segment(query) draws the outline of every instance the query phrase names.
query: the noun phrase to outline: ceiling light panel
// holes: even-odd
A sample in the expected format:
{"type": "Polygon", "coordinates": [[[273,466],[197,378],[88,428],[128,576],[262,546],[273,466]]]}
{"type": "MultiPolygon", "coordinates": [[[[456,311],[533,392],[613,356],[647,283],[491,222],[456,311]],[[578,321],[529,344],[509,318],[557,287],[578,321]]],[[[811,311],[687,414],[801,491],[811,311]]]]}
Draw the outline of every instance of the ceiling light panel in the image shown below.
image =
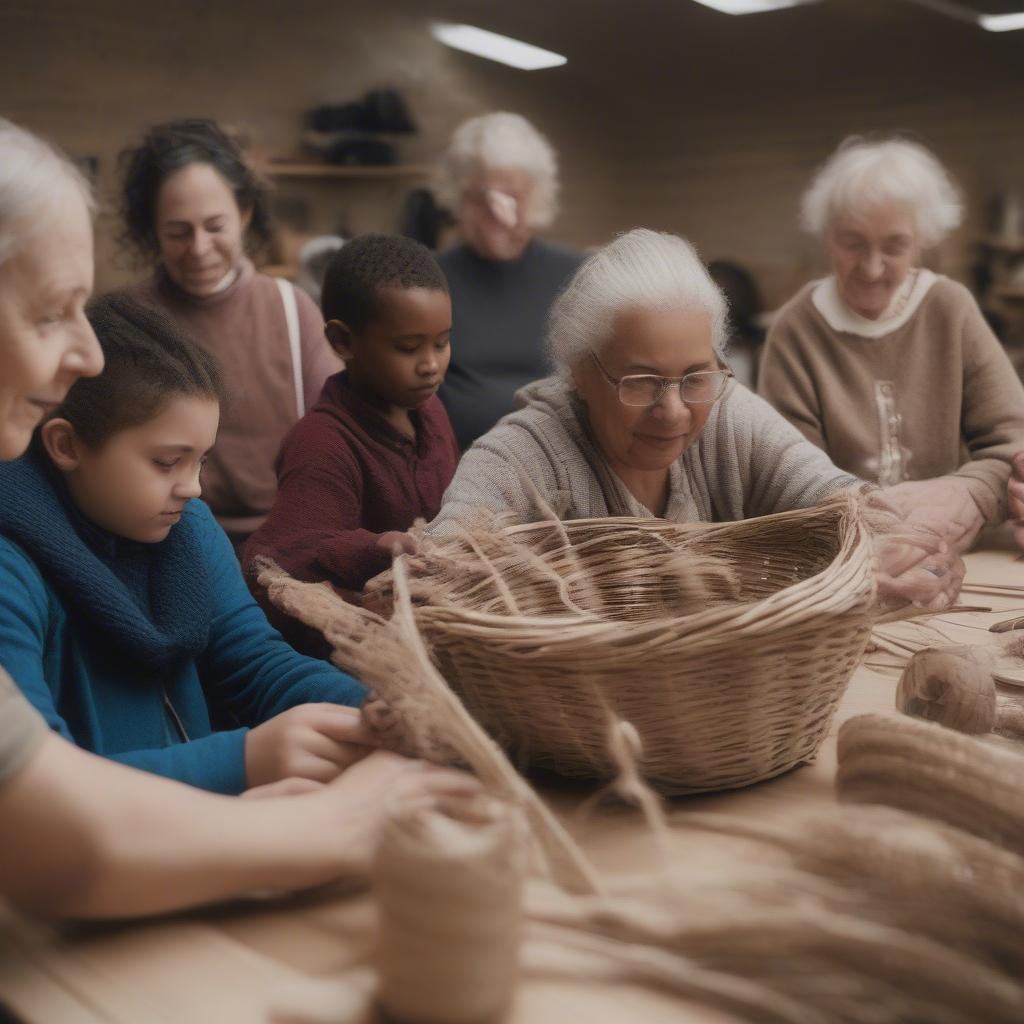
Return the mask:
{"type": "Polygon", "coordinates": [[[702,5],[725,14],[734,15],[744,15],[762,13],[799,6],[816,2],[818,0],[695,0],[702,5]]]}
{"type": "Polygon", "coordinates": [[[466,24],[436,23],[431,26],[432,35],[440,42],[452,48],[501,63],[522,70],[540,70],[567,64],[567,57],[506,36],[466,24]]]}

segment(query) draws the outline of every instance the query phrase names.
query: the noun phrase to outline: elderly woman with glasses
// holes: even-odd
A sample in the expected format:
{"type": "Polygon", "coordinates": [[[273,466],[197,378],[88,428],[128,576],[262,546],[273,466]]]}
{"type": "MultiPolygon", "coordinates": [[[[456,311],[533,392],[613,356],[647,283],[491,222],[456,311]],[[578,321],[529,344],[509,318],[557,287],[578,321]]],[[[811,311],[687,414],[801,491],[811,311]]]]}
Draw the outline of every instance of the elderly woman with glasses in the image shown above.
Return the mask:
{"type": "Polygon", "coordinates": [[[518,410],[505,417],[466,452],[431,531],[448,533],[483,509],[512,514],[521,522],[541,518],[537,495],[565,519],[610,516],[660,517],[675,521],[734,520],[814,504],[836,491],[860,485],[858,478],[840,470],[763,401],[733,380],[721,357],[727,331],[725,301],[690,245],[679,237],[638,228],[615,239],[587,259],[553,307],[548,345],[557,373],[519,391],[518,410]]]}
{"type": "MultiPolygon", "coordinates": [[[[562,519],[626,516],[685,522],[738,520],[812,505],[839,491],[864,488],[866,483],[842,469],[761,399],[733,379],[722,358],[727,329],[726,302],[691,246],[681,238],[638,228],[618,237],[588,258],[553,306],[548,343],[556,374],[520,390],[517,408],[477,441],[464,456],[428,533],[448,535],[479,521],[482,512],[500,513],[520,523],[538,520],[552,510],[562,519]]],[[[964,568],[959,558],[934,531],[912,531],[911,524],[880,551],[879,588],[884,601],[943,607],[957,595],[964,568]]]]}
{"type": "Polygon", "coordinates": [[[961,221],[961,203],[956,189],[937,159],[921,146],[901,139],[870,141],[847,139],[818,172],[803,199],[803,225],[824,241],[831,274],[806,286],[781,310],[770,331],[761,365],[760,392],[809,440],[824,450],[839,467],[888,488],[890,499],[900,507],[926,497],[932,522],[956,525],[960,547],[969,544],[983,523],[994,524],[1004,520],[1011,455],[1024,445],[1024,388],[967,288],[919,265],[922,251],[936,244],[961,221]]]}

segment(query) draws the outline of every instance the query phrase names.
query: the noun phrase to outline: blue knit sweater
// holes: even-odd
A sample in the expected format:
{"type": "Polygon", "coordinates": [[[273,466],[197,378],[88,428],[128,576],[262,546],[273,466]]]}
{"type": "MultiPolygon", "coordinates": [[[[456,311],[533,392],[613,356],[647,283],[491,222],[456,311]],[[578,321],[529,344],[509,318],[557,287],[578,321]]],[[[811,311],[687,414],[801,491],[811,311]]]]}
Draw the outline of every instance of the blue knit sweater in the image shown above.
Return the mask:
{"type": "Polygon", "coordinates": [[[356,706],[365,693],[358,681],[323,662],[297,655],[270,626],[249,594],[230,543],[204,503],[192,500],[166,540],[156,544],[139,544],[112,535],[89,522],[76,508],[61,477],[43,457],[31,455],[0,466],[0,662],[54,730],[86,749],[136,767],[221,793],[239,793],[245,788],[244,741],[247,730],[298,704],[323,701],[356,706]]]}

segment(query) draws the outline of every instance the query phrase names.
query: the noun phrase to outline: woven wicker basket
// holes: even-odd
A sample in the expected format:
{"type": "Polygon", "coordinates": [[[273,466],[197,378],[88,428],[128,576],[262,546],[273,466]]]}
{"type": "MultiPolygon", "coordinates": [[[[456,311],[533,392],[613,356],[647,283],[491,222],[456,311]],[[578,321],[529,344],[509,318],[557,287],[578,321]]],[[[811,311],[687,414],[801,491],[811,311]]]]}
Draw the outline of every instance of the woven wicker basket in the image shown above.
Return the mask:
{"type": "Polygon", "coordinates": [[[673,524],[656,520],[613,518],[507,527],[503,533],[525,544],[545,565],[548,578],[527,566],[492,562],[468,534],[432,545],[410,564],[417,624],[441,672],[471,712],[522,767],[539,766],[570,776],[606,778],[615,773],[608,750],[609,712],[632,723],[642,739],[644,776],[664,793],[679,794],[743,786],[777,775],[813,758],[869,637],[874,597],[871,537],[854,500],[843,498],[812,508],[729,524],[673,524]],[[682,552],[722,560],[729,568],[729,579],[710,577],[711,598],[697,611],[673,607],[681,582],[663,567],[682,552]]]}

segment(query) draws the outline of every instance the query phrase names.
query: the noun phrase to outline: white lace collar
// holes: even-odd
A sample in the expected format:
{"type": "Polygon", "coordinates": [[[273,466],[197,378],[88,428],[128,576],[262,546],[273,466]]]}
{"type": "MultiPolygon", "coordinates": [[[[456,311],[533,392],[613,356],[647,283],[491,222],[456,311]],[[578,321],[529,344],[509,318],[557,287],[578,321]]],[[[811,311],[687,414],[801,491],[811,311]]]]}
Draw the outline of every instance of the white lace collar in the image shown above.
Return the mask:
{"type": "Polygon", "coordinates": [[[905,325],[917,310],[928,291],[937,278],[936,274],[926,268],[920,268],[912,273],[894,298],[888,310],[875,320],[865,318],[851,310],[840,297],[834,274],[816,282],[811,294],[813,304],[834,331],[875,339],[888,335],[905,325]]]}

